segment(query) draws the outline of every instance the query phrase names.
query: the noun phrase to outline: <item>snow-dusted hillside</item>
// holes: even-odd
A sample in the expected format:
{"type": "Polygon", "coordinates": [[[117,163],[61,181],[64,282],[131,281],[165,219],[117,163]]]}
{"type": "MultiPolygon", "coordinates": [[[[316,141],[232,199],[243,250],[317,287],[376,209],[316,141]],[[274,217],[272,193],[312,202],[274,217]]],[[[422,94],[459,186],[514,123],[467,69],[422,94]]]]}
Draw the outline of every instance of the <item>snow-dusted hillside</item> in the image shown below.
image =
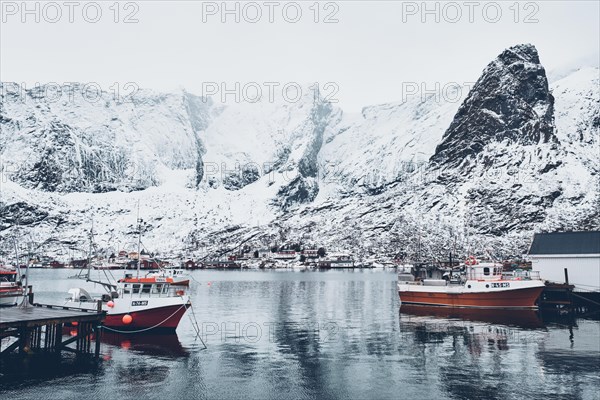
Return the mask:
{"type": "Polygon", "coordinates": [[[23,99],[4,94],[0,103],[2,178],[0,185],[0,235],[7,239],[17,228],[39,241],[82,245],[93,218],[100,245],[126,246],[134,229],[138,202],[145,225],[144,245],[154,250],[177,253],[228,250],[242,243],[297,241],[320,243],[333,247],[393,248],[414,251],[417,242],[426,243],[432,255],[445,254],[447,246],[501,247],[521,251],[532,231],[542,229],[598,227],[598,154],[600,122],[598,68],[582,68],[549,85],[534,46],[520,45],[507,50],[488,65],[472,90],[457,101],[442,101],[434,97],[413,97],[404,102],[365,107],[359,115],[349,115],[307,92],[299,102],[277,101],[221,105],[185,92],[165,94],[141,91],[132,102],[118,102],[105,92],[101,101],[46,102],[32,91],[23,99]]]}
{"type": "Polygon", "coordinates": [[[2,119],[2,135],[0,145],[5,176],[25,187],[48,192],[102,192],[114,190],[126,191],[143,189],[163,183],[165,178],[161,174],[164,169],[194,169],[202,149],[197,133],[208,125],[213,116],[212,102],[184,92],[165,94],[142,91],[130,101],[119,101],[110,93],[102,93],[101,98],[90,102],[82,96],[64,96],[56,100],[49,100],[49,88],[41,87],[18,94],[12,89],[2,88],[0,115],[2,119]]]}
{"type": "Polygon", "coordinates": [[[466,91],[459,88],[449,97],[454,101],[446,101],[433,95],[424,96],[418,95],[408,97],[404,102],[365,107],[359,115],[347,115],[331,128],[331,135],[327,138],[319,155],[320,163],[323,167],[322,179],[329,183],[335,183],[339,189],[348,192],[376,192],[384,190],[385,186],[402,179],[427,162],[434,153],[435,149],[460,104],[460,98],[466,91]]]}
{"type": "MultiPolygon", "coordinates": [[[[371,196],[344,196],[341,200],[325,202],[290,218],[292,225],[314,226],[317,230],[312,235],[325,238],[331,230],[339,229],[334,243],[343,237],[344,242],[402,247],[414,247],[417,237],[424,237],[437,256],[456,242],[481,248],[487,243],[504,243],[504,248],[525,249],[532,231],[542,229],[586,229],[599,227],[598,164],[598,102],[600,98],[597,68],[578,71],[549,87],[535,48],[530,45],[520,45],[507,50],[489,64],[459,109],[432,153],[430,162],[399,180],[395,180],[382,191],[370,192],[371,196]],[[320,221],[323,214],[328,216],[326,224],[320,221]]],[[[399,152],[396,159],[402,160],[403,155],[399,152]]]]}

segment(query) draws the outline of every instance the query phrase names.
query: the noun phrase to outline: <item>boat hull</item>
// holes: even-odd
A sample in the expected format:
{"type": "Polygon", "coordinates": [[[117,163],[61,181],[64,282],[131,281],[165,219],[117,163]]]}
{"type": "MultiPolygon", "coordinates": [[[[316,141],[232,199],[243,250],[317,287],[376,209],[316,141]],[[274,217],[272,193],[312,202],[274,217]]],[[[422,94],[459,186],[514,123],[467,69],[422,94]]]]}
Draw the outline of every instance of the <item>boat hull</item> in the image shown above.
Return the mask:
{"type": "Polygon", "coordinates": [[[120,331],[137,331],[141,330],[156,331],[175,331],[181,319],[189,306],[189,304],[173,305],[124,313],[108,313],[104,321],[104,326],[110,328],[120,331]],[[128,314],[132,319],[129,324],[123,323],[123,317],[128,314]]]}
{"type": "Polygon", "coordinates": [[[532,287],[501,291],[478,292],[468,293],[453,293],[418,291],[405,291],[399,290],[399,296],[402,304],[412,304],[433,306],[450,307],[487,308],[498,308],[533,309],[537,308],[536,302],[543,290],[543,287],[532,287]]]}
{"type": "MultiPolygon", "coordinates": [[[[125,294],[125,297],[118,297],[109,302],[103,302],[101,306],[106,315],[103,324],[107,329],[116,332],[137,332],[141,333],[162,331],[167,332],[174,332],[187,309],[192,306],[188,295],[162,297],[156,296],[137,294],[125,294]],[[123,319],[127,316],[126,321],[131,317],[127,324],[123,319]]],[[[63,306],[96,310],[99,302],[90,298],[86,291],[83,295],[75,289],[71,289],[70,293],[76,298],[84,298],[84,301],[68,300],[63,306]]]]}

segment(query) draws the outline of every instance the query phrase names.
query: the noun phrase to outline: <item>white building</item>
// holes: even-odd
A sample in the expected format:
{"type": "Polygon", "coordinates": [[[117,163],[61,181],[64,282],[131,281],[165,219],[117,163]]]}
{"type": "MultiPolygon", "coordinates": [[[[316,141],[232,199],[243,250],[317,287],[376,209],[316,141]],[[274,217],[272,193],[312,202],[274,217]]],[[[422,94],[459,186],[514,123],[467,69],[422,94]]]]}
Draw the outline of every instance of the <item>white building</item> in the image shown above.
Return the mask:
{"type": "Polygon", "coordinates": [[[529,257],[532,262],[532,269],[539,271],[542,279],[554,282],[565,283],[565,277],[564,268],[568,271],[569,283],[575,285],[575,291],[600,291],[600,231],[589,231],[587,232],[567,232],[541,233],[535,234],[529,253],[529,257]]]}

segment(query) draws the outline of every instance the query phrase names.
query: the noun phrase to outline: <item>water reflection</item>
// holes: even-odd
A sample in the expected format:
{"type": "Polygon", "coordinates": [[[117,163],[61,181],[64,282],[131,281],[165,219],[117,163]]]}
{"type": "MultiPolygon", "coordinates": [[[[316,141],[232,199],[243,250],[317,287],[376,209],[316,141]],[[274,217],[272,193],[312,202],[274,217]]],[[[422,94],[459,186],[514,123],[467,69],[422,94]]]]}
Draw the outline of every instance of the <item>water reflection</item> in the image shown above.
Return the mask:
{"type": "MultiPolygon", "coordinates": [[[[101,343],[124,350],[135,352],[141,355],[156,357],[172,358],[172,359],[189,356],[189,352],[183,347],[176,333],[174,334],[139,334],[135,335],[129,334],[121,334],[104,331],[101,337],[101,343]]],[[[112,349],[108,348],[103,352],[108,352],[112,349]]]]}
{"type": "Polygon", "coordinates": [[[59,379],[77,374],[81,374],[102,373],[102,364],[88,357],[78,357],[73,354],[69,354],[58,357],[53,354],[35,354],[24,357],[12,354],[0,356],[0,392],[9,389],[16,389],[41,382],[59,379]]]}
{"type": "Polygon", "coordinates": [[[517,327],[528,329],[538,329],[544,327],[544,323],[540,316],[539,312],[535,310],[515,310],[499,309],[495,310],[485,309],[453,308],[412,305],[403,305],[400,307],[401,319],[403,313],[408,317],[415,316],[430,317],[438,319],[446,319],[479,322],[517,327]]]}

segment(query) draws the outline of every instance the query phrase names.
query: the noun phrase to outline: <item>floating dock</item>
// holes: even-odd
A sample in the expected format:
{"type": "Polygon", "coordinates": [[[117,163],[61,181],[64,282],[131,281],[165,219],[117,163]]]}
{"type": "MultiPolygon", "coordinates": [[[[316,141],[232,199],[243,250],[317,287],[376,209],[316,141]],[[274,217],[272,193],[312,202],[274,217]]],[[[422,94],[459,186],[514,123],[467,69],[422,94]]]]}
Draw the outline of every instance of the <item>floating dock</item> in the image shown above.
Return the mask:
{"type": "Polygon", "coordinates": [[[20,306],[0,309],[0,339],[12,337],[17,339],[2,350],[0,355],[4,356],[17,350],[19,354],[28,354],[51,353],[59,354],[63,351],[72,352],[79,355],[92,354],[97,358],[100,352],[100,335],[102,322],[105,316],[105,312],[101,311],[100,304],[97,310],[92,311],[74,308],[37,304],[24,304],[20,306]],[[73,336],[63,341],[63,330],[65,326],[70,327],[73,336]],[[92,335],[96,342],[93,350],[92,348],[92,335]],[[68,346],[75,342],[75,347],[68,346]]]}

